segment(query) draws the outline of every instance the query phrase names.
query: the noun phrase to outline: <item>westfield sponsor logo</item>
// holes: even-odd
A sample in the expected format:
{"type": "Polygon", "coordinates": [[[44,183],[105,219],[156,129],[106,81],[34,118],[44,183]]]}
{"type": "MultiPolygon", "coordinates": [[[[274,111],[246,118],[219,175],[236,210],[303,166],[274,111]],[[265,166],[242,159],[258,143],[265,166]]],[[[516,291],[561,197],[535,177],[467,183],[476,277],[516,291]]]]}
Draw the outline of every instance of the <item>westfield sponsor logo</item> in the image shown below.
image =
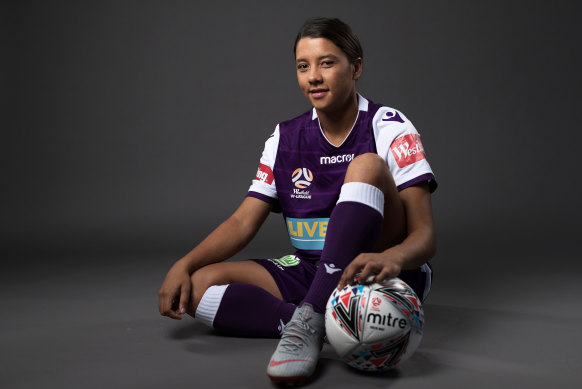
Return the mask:
{"type": "Polygon", "coordinates": [[[390,147],[392,153],[399,167],[402,168],[426,158],[425,156],[424,149],[418,134],[409,134],[400,137],[395,140],[390,147]]]}

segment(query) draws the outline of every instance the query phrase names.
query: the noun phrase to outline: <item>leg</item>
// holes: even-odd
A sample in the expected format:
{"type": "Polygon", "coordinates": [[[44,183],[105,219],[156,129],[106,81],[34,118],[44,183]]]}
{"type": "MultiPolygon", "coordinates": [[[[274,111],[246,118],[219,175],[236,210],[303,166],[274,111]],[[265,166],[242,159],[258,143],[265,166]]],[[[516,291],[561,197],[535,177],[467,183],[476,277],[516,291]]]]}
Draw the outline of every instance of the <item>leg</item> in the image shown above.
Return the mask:
{"type": "Polygon", "coordinates": [[[341,276],[343,269],[360,253],[373,250],[384,230],[383,236],[388,244],[402,239],[405,231],[404,224],[404,212],[393,179],[385,162],[377,154],[364,154],[355,158],[350,164],[347,171],[338,202],[330,217],[324,246],[315,277],[303,302],[295,311],[292,318],[285,328],[280,341],[268,367],[267,374],[274,381],[301,381],[312,375],[317,363],[325,330],[324,314],[326,302],[341,276]],[[385,211],[389,214],[390,222],[384,222],[383,215],[385,211]]]}
{"type": "Polygon", "coordinates": [[[310,303],[317,312],[323,313],[328,298],[341,277],[342,271],[360,253],[383,249],[387,246],[396,244],[404,238],[405,230],[405,216],[402,203],[392,177],[384,160],[376,154],[367,153],[357,157],[349,164],[338,202],[331,215],[318,271],[304,301],[310,303]]]}
{"type": "Polygon", "coordinates": [[[277,337],[285,324],[290,318],[295,308],[294,304],[282,301],[281,294],[274,279],[264,267],[253,261],[243,261],[239,262],[225,262],[206,266],[195,272],[192,276],[193,289],[192,298],[192,305],[188,313],[196,317],[202,322],[222,332],[232,335],[257,337],[277,337]]]}
{"type": "Polygon", "coordinates": [[[265,290],[278,299],[282,300],[281,293],[275,281],[269,272],[262,266],[255,262],[250,260],[245,261],[231,262],[223,262],[209,265],[201,268],[192,274],[192,295],[191,297],[192,305],[190,314],[193,316],[204,294],[209,287],[216,285],[223,285],[235,283],[241,283],[253,285],[265,290]]]}
{"type": "Polygon", "coordinates": [[[384,195],[384,209],[383,214],[384,218],[381,235],[376,244],[374,251],[383,251],[392,246],[400,242],[405,238],[406,232],[406,224],[404,208],[392,176],[385,162],[378,155],[369,153],[356,157],[349,166],[343,183],[354,182],[360,182],[369,184],[374,186],[381,190],[384,195]]]}

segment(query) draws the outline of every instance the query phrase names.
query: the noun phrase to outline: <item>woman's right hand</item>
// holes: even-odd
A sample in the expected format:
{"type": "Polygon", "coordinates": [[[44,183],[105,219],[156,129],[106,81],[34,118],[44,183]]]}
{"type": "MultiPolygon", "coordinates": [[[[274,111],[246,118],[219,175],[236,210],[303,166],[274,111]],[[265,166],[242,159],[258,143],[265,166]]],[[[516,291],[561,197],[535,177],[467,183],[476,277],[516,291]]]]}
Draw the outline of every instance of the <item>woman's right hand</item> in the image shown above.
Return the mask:
{"type": "Polygon", "coordinates": [[[175,319],[181,320],[181,316],[189,311],[192,286],[191,276],[195,270],[207,265],[225,260],[233,256],[248,244],[269,214],[273,206],[267,202],[251,197],[246,197],[237,210],[224,222],[219,226],[188,254],[174,264],[166,276],[158,293],[159,299],[158,303],[160,314],[175,319]]]}
{"type": "Polygon", "coordinates": [[[158,293],[158,305],[160,314],[174,319],[181,320],[181,316],[186,313],[190,298],[191,292],[191,277],[186,267],[177,262],[168,272],[162,284],[158,293]]]}

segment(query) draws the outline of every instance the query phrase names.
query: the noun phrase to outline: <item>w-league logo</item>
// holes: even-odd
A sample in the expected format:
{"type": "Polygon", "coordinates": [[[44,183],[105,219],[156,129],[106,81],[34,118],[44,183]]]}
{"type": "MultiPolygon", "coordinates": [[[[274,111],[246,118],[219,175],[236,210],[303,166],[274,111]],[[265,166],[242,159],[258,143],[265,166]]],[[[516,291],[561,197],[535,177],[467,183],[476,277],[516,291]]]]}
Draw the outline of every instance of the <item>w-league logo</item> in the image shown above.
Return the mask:
{"type": "Polygon", "coordinates": [[[305,168],[297,168],[292,174],[292,181],[298,189],[302,189],[306,188],[310,186],[313,180],[313,173],[309,169],[305,168]]]}

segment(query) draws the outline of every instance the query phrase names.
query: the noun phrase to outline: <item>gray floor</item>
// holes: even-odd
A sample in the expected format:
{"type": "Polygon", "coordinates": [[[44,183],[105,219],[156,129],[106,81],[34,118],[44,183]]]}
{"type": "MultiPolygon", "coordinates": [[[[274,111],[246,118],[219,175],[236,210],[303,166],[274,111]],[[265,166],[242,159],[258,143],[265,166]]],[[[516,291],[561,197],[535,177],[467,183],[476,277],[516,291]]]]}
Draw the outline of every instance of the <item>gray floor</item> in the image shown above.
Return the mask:
{"type": "MultiPolygon", "coordinates": [[[[265,368],[276,341],[272,339],[245,339],[220,336],[192,319],[173,321],[158,315],[156,304],[156,291],[172,259],[161,255],[148,258],[127,256],[112,259],[104,257],[86,258],[19,260],[5,265],[11,270],[2,274],[0,338],[0,388],[181,388],[204,387],[215,388],[273,388],[265,374],[265,368]]],[[[563,267],[543,276],[537,268],[523,270],[520,265],[499,267],[499,263],[521,263],[514,255],[487,262],[487,252],[472,256],[472,265],[464,269],[449,267],[444,260],[436,264],[439,272],[432,294],[425,305],[426,325],[424,339],[414,356],[397,370],[383,374],[365,374],[354,371],[337,360],[329,346],[325,346],[317,375],[307,387],[352,388],[430,388],[461,387],[480,388],[503,387],[546,388],[553,386],[574,387],[582,386],[582,341],[579,332],[582,327],[582,305],[579,300],[582,290],[577,269],[563,267]],[[481,276],[469,277],[477,271],[481,276]]]]}
{"type": "MultiPolygon", "coordinates": [[[[2,1],[0,9],[5,71],[2,80],[2,221],[0,250],[16,254],[1,255],[0,280],[0,389],[33,388],[273,388],[264,371],[277,340],[220,337],[191,318],[177,323],[157,313],[157,290],[171,263],[209,228],[230,215],[246,193],[262,144],[276,123],[308,109],[296,86],[290,47],[299,25],[310,16],[336,16],[352,24],[365,49],[365,72],[357,88],[370,99],[403,109],[421,132],[440,186],[433,200],[439,243],[434,287],[426,304],[426,332],[417,353],[397,370],[381,375],[362,374],[346,367],[326,347],[311,388],[582,388],[582,291],[579,240],[581,221],[578,145],[582,144],[580,126],[580,2],[521,1],[437,2],[373,1],[249,2],[145,1],[88,2],[60,1],[2,1]],[[147,250],[148,255],[122,254],[121,250],[147,250]]],[[[269,217],[268,227],[281,243],[288,246],[284,223],[269,217]]],[[[252,244],[282,247],[262,230],[252,244]]]]}

